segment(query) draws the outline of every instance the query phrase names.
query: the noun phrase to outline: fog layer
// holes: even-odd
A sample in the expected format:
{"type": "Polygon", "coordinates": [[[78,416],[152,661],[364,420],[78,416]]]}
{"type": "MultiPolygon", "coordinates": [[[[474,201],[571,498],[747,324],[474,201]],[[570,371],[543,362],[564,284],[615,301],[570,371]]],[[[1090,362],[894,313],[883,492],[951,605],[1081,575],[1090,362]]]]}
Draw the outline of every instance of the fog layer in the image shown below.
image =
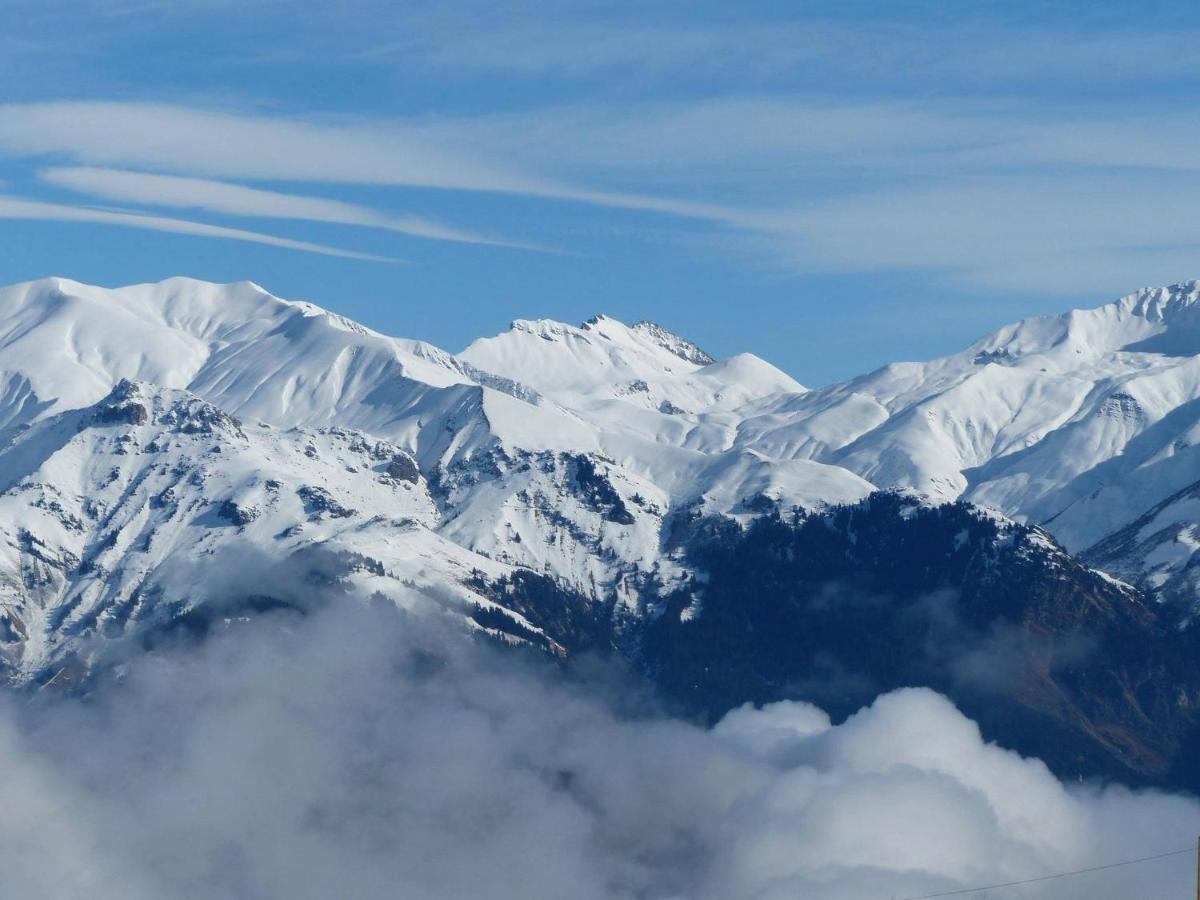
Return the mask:
{"type": "MultiPolygon", "coordinates": [[[[396,611],[349,602],[301,616],[271,614],[221,630],[201,643],[136,658],[87,697],[8,699],[0,713],[0,895],[50,898],[245,900],[292,898],[504,898],[634,898],[884,900],[1030,877],[1187,847],[1200,825],[1200,805],[1188,798],[1062,784],[1040,763],[982,742],[974,724],[933,691],[913,688],[888,694],[835,728],[818,708],[800,702],[734,710],[711,731],[646,710],[618,678],[574,674],[481,645],[396,611]]],[[[1195,862],[1185,855],[981,896],[1092,899],[1186,894],[1195,862]]]]}

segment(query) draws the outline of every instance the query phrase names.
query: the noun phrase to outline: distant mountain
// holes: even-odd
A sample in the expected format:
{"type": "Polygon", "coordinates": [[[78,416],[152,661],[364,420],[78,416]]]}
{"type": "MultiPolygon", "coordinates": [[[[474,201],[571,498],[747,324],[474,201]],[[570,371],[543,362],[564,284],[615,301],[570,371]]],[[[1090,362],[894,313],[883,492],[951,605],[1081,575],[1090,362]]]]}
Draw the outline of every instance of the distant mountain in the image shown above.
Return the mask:
{"type": "Polygon", "coordinates": [[[624,653],[689,710],[710,715],[744,700],[806,695],[838,711],[876,688],[928,682],[958,698],[994,737],[1052,760],[1061,770],[1171,783],[1191,734],[1194,692],[1189,652],[1200,517],[1200,283],[1144,291],[1103,307],[1013,324],[940,361],[900,364],[813,391],[749,353],[718,361],[657,323],[520,321],[458,354],[380,334],[311,304],[279,300],[253,284],[216,285],[184,279],[111,290],[54,278],[0,289],[0,663],[12,683],[65,685],[180,628],[196,631],[270,607],[328,595],[330,587],[452,617],[469,629],[564,656],[585,649],[624,653]],[[1006,689],[985,694],[961,672],[996,633],[1022,664],[1006,689]],[[948,656],[930,648],[943,637],[967,648],[948,656]],[[934,613],[963,626],[948,638],[934,613]]]}

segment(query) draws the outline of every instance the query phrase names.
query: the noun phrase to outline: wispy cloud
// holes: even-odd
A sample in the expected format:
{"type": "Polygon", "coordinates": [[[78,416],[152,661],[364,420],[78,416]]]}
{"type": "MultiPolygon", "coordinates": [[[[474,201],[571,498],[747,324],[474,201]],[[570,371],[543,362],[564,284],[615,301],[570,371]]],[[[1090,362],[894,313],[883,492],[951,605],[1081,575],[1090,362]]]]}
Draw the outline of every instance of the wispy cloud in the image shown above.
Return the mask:
{"type": "Polygon", "coordinates": [[[35,220],[102,224],[202,237],[234,240],[345,258],[382,262],[399,262],[394,259],[266,234],[185,220],[127,212],[57,204],[0,196],[0,219],[35,220]]]}
{"type": "MultiPolygon", "coordinates": [[[[317,122],[144,103],[52,103],[0,106],[0,152],[27,157],[56,156],[87,164],[134,166],[176,174],[256,180],[374,184],[514,194],[719,219],[727,213],[710,188],[737,185],[741,194],[752,195],[766,185],[778,205],[797,198],[780,196],[778,188],[806,177],[847,194],[883,177],[912,179],[984,171],[1011,171],[1049,165],[1190,169],[1200,167],[1189,147],[1200,128],[1174,116],[1110,111],[1070,117],[1044,115],[1002,103],[849,102],[802,96],[736,96],[682,101],[559,106],[506,115],[317,122]],[[625,190],[611,185],[668,184],[701,174],[686,198],[625,190]]],[[[227,207],[285,206],[283,198],[236,196],[218,188],[227,207]]],[[[117,191],[118,176],[75,173],[62,178],[117,191]]],[[[168,188],[164,180],[154,188],[162,196],[199,198],[200,182],[168,188]]],[[[135,189],[127,174],[118,189],[151,195],[150,181],[135,189]]],[[[345,203],[343,218],[375,215],[345,203]]]]}
{"type": "Polygon", "coordinates": [[[898,188],[822,203],[778,218],[775,249],[807,269],[842,271],[919,269],[941,273],[944,278],[968,287],[1042,294],[1100,294],[1118,284],[1133,287],[1173,282],[1193,275],[1200,246],[1200,220],[1171,210],[1189,210],[1200,204],[1200,177],[1156,173],[1109,173],[1102,175],[1013,174],[953,179],[931,187],[898,188]]]}
{"type": "Polygon", "coordinates": [[[602,190],[539,174],[515,161],[513,147],[530,149],[529,143],[501,141],[492,121],[471,129],[458,122],[309,122],[292,119],[237,114],[155,104],[84,102],[0,106],[0,152],[24,156],[64,156],[83,163],[131,165],[175,173],[259,180],[397,185],[452,190],[510,194],[719,220],[726,214],[714,204],[615,190],[602,190]]]}
{"type": "Polygon", "coordinates": [[[234,216],[304,220],[361,226],[389,230],[411,236],[445,241],[506,246],[525,246],[475,233],[416,216],[393,216],[370,208],[333,199],[280,193],[212,180],[99,168],[77,167],[59,167],[39,171],[39,178],[46,183],[93,196],[125,203],[202,210],[234,216]]]}
{"type": "Polygon", "coordinates": [[[359,53],[360,58],[385,60],[393,56],[453,70],[479,70],[531,76],[555,75],[577,78],[633,69],[641,73],[722,76],[744,83],[816,74],[910,82],[955,78],[956,85],[1038,81],[1050,78],[1089,83],[1178,79],[1200,76],[1200,63],[1191,52],[1200,34],[1191,29],[1144,28],[1136,30],[1040,22],[1036,28],[995,17],[983,22],[906,22],[901,15],[860,19],[786,17],[766,22],[649,25],[642,21],[509,22],[491,28],[466,28],[457,20],[391,41],[376,42],[359,53]]]}
{"type": "Polygon", "coordinates": [[[1120,104],[1068,112],[1005,100],[848,100],[816,95],[728,95],[687,100],[629,103],[596,103],[553,107],[502,115],[450,118],[412,123],[411,130],[430,144],[473,146],[531,170],[632,176],[648,173],[651,181],[690,175],[700,192],[713,185],[770,183],[777,198],[779,185],[792,185],[804,177],[828,190],[842,191],[880,183],[881,177],[910,181],[983,171],[1017,173],[1047,166],[1072,166],[1077,171],[1105,168],[1200,170],[1200,157],[1191,149],[1200,137],[1200,124],[1181,117],[1173,110],[1153,111],[1120,104]]]}
{"type": "Polygon", "coordinates": [[[380,123],[316,123],[292,119],[242,115],[157,104],[84,102],[0,106],[0,150],[23,155],[64,154],[85,163],[133,165],[185,173],[254,179],[387,184],[556,196],[572,189],[511,167],[491,163],[464,149],[434,145],[408,129],[380,123]]]}
{"type": "Polygon", "coordinates": [[[1191,148],[1200,140],[1200,126],[1171,114],[1112,107],[1056,116],[1008,102],[974,103],[854,102],[775,97],[725,98],[686,103],[580,107],[437,125],[440,140],[495,144],[527,165],[619,174],[628,183],[691,188],[706,199],[677,206],[678,214],[714,220],[754,238],[771,264],[806,272],[923,270],[957,286],[1009,292],[1081,295],[1178,280],[1193,274],[1200,224],[1167,210],[1192,208],[1200,198],[1200,163],[1191,148]]]}
{"type": "Polygon", "coordinates": [[[198,209],[228,215],[306,219],[391,229],[446,240],[491,241],[477,233],[337,201],[224,183],[213,179],[376,184],[525,196],[689,219],[715,226],[743,248],[746,238],[790,271],[924,270],[957,283],[997,290],[1077,293],[1175,279],[1190,274],[1200,233],[1182,217],[1163,215],[1182,196],[1200,195],[1194,146],[1200,127],[1167,114],[1111,108],[1058,117],[1009,103],[837,101],[822,97],[731,97],[638,104],[581,104],[503,115],[319,122],[138,103],[55,103],[0,107],[0,153],[86,164],[51,168],[43,176],[49,183],[122,202],[198,209]],[[143,172],[113,170],[114,165],[142,167],[143,172]]]}

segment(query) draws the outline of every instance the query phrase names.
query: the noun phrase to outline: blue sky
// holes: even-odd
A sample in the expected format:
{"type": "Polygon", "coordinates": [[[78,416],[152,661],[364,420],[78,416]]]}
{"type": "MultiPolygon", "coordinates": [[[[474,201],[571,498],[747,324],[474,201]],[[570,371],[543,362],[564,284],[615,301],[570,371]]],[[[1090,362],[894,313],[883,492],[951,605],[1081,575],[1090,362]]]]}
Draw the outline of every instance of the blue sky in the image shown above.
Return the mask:
{"type": "Polygon", "coordinates": [[[282,296],[312,300],[389,333],[426,339],[452,350],[519,317],[579,321],[595,313],[657,320],[722,355],[750,349],[812,385],[892,362],[953,351],[989,329],[1021,316],[1104,302],[1142,286],[1200,276],[1200,10],[1184,3],[704,3],[397,3],[380,0],[161,0],[5,0],[0,52],[0,282],[57,274],[111,286],[184,274],[220,281],[251,279],[282,296]]]}

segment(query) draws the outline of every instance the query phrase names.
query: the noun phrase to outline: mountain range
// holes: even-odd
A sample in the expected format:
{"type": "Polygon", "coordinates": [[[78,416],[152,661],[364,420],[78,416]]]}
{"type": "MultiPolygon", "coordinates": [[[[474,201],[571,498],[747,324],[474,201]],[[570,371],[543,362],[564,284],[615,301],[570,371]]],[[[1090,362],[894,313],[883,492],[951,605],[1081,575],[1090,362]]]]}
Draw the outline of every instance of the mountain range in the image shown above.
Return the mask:
{"type": "Polygon", "coordinates": [[[55,278],[0,289],[0,668],[15,689],[73,689],[177,633],[200,634],[258,612],[351,593],[459,622],[467,631],[565,659],[589,651],[628,660],[687,714],[713,718],[742,703],[803,696],[842,716],[891,687],[923,683],[945,691],[994,738],[1044,758],[1060,773],[1195,788],[1200,771],[1188,762],[1200,728],[1200,667],[1193,627],[1200,574],[1200,282],[1142,291],[1105,306],[1011,324],[938,361],[894,364],[839,384],[810,389],[750,353],[719,360],[663,325],[597,316],[578,326],[525,319],[454,354],[422,342],[389,337],[309,303],[280,300],[252,283],[217,285],[183,278],[111,290],[55,278]]]}

